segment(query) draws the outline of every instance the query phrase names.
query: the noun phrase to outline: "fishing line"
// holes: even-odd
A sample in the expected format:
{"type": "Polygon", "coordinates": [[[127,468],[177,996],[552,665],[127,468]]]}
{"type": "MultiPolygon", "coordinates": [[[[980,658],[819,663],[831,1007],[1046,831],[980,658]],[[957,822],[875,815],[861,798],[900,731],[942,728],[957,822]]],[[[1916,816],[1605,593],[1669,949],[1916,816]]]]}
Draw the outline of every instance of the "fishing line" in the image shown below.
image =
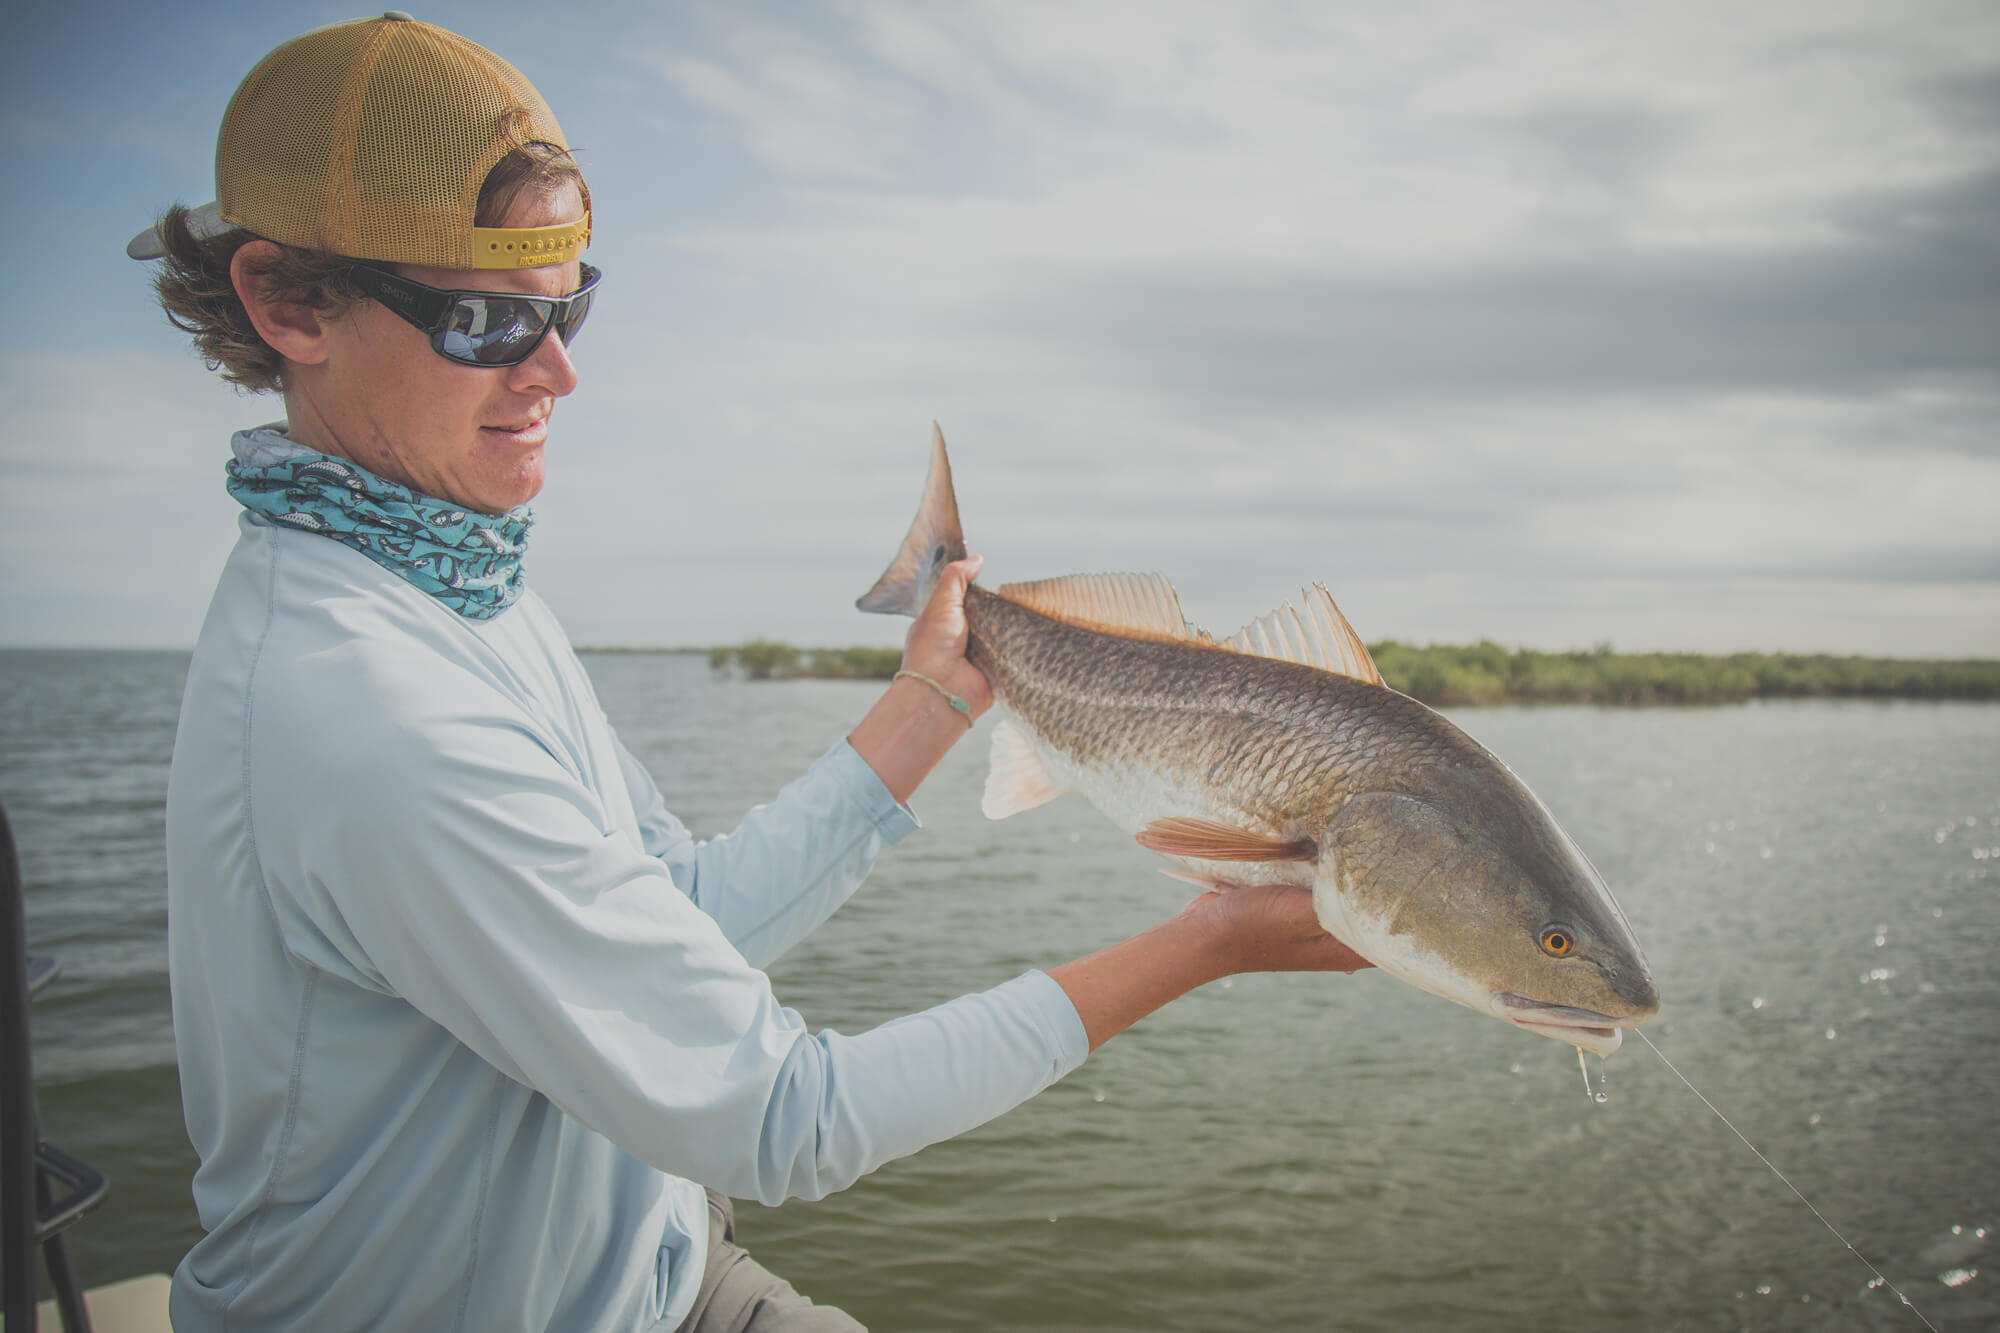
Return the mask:
{"type": "Polygon", "coordinates": [[[1674,1075],[1782,1182],[1845,1247],[1872,1272],[1880,1284],[1886,1286],[1933,1333],[1938,1333],[1937,1328],[1906,1295],[1857,1249],[1792,1183],[1712,1102],[1695,1087],[1642,1031],[1629,1029],[1648,1045],[1674,1075]]]}

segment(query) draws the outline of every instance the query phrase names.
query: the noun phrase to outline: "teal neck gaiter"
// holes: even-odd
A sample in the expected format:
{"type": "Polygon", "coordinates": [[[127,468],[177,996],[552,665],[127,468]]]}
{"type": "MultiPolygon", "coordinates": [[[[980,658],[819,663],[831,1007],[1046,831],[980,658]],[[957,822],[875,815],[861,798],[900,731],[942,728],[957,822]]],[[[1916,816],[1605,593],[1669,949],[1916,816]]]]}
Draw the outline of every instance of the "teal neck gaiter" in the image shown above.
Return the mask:
{"type": "Polygon", "coordinates": [[[239,503],[277,523],[326,536],[356,550],[472,621],[491,619],[510,607],[526,587],[521,562],[533,520],[532,511],[523,505],[498,518],[467,511],[378,476],[349,461],[313,452],[274,462],[253,465],[234,458],[227,465],[227,489],[239,503]]]}

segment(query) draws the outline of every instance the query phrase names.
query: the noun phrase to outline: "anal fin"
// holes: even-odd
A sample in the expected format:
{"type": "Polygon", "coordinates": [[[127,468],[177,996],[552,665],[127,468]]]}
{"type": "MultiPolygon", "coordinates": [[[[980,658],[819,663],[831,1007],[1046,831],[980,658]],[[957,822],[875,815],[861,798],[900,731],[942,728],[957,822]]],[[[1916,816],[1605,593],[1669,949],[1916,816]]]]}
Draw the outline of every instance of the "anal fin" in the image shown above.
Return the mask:
{"type": "Polygon", "coordinates": [[[1207,891],[1229,892],[1242,888],[1243,885],[1216,877],[1198,875],[1179,871],[1168,868],[1161,868],[1161,873],[1168,877],[1194,885],[1207,891]]]}

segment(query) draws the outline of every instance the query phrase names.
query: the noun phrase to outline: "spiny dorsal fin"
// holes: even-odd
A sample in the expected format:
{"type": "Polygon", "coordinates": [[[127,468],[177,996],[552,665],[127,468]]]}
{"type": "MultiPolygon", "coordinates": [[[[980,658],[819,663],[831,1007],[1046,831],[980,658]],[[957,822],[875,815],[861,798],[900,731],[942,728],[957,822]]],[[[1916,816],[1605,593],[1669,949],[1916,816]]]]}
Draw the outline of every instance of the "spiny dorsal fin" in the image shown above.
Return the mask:
{"type": "Polygon", "coordinates": [[[1345,619],[1323,584],[1316,584],[1303,592],[1304,612],[1303,616],[1288,604],[1250,624],[1220,646],[1233,651],[1307,665],[1378,685],[1385,684],[1363,642],[1345,619]]]}
{"type": "Polygon", "coordinates": [[[997,589],[997,595],[1057,620],[1109,630],[1170,639],[1196,639],[1200,633],[1187,624],[1171,581],[1161,574],[1087,574],[1004,585],[997,589]]]}

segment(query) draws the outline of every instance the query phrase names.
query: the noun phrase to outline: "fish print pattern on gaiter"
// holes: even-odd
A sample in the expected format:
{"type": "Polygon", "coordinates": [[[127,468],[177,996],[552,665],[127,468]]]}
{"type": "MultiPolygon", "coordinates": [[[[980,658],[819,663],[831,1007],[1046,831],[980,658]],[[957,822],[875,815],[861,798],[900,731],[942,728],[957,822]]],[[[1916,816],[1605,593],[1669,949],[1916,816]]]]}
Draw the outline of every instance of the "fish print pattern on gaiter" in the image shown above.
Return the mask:
{"type": "Polygon", "coordinates": [[[256,466],[232,459],[227,465],[227,489],[240,504],[276,523],[323,535],[353,548],[468,619],[490,620],[511,606],[526,586],[521,564],[533,519],[531,508],[523,505],[498,518],[468,511],[383,478],[351,462],[320,454],[310,454],[256,466]]]}

